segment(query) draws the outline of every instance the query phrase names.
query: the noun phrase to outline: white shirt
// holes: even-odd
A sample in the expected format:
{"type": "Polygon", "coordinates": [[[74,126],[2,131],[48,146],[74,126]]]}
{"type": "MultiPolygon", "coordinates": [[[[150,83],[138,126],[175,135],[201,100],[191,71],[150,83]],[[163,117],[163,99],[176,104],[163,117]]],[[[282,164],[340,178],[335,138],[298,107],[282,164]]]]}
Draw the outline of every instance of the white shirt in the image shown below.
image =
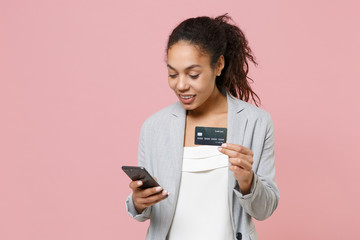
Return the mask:
{"type": "Polygon", "coordinates": [[[228,193],[228,167],[229,165],[228,156],[218,151],[218,146],[206,146],[195,147],[184,147],[182,173],[177,204],[172,224],[168,236],[168,240],[192,240],[207,239],[205,240],[233,239],[233,231],[230,216],[228,193]]]}

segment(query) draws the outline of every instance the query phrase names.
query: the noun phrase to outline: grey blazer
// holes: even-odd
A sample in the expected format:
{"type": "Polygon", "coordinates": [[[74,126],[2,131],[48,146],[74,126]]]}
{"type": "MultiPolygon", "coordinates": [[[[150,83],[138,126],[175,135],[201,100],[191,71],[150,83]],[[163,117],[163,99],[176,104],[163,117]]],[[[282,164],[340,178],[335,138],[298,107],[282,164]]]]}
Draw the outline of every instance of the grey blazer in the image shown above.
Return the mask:
{"type": "MultiPolygon", "coordinates": [[[[254,161],[253,166],[254,178],[250,194],[243,195],[240,190],[238,184],[230,170],[228,186],[230,212],[234,233],[234,240],[240,232],[243,239],[258,239],[252,217],[258,220],[263,220],[271,216],[277,206],[279,198],[279,192],[275,180],[274,147],[274,136],[272,119],[266,111],[234,97],[226,93],[228,105],[228,118],[227,123],[228,133],[227,142],[242,145],[254,151],[254,161]]],[[[159,184],[171,193],[168,198],[152,206],[145,209],[142,213],[138,214],[133,205],[132,194],[129,195],[126,201],[126,207],[130,216],[139,221],[150,219],[150,225],[145,239],[152,240],[166,239],[175,212],[181,176],[186,112],[179,101],[151,115],[142,125],[140,135],[138,153],[138,165],[143,166],[154,176],[158,179],[159,184]]],[[[211,208],[208,213],[211,214],[211,208]]]]}

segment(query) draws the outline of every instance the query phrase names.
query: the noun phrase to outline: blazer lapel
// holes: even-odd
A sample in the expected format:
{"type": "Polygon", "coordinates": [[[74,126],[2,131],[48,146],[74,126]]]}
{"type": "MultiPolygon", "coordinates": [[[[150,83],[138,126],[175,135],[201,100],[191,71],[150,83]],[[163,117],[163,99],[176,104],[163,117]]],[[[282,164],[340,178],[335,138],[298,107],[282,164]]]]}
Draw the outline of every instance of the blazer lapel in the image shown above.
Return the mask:
{"type": "Polygon", "coordinates": [[[182,106],[180,102],[177,102],[171,112],[171,123],[173,130],[171,134],[175,135],[173,136],[174,142],[165,147],[171,148],[171,153],[172,157],[167,160],[169,164],[167,170],[172,179],[170,180],[174,182],[168,190],[171,195],[167,200],[162,202],[166,205],[167,213],[163,215],[164,217],[163,221],[164,226],[163,230],[167,233],[169,229],[174,215],[177,202],[180,184],[182,167],[183,157],[184,133],[185,129],[186,111],[182,106]]]}
{"type": "MultiPolygon", "coordinates": [[[[227,142],[235,144],[243,145],[244,135],[248,120],[246,116],[243,111],[244,107],[239,100],[238,100],[231,95],[226,92],[227,97],[228,109],[228,116],[227,123],[228,133],[227,142]]],[[[234,224],[233,227],[237,226],[238,223],[236,223],[237,219],[236,218],[234,222],[233,209],[233,190],[236,185],[236,181],[233,176],[233,172],[229,170],[228,179],[228,183],[229,183],[228,187],[230,212],[232,223],[234,224]]]]}

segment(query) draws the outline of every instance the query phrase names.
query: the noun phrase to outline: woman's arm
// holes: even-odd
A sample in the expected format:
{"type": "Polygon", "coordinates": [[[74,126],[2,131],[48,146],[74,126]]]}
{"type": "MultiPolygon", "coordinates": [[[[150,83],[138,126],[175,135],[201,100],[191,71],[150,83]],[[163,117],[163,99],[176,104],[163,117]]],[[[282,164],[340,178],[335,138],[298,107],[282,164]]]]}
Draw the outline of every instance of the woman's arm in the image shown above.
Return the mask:
{"type": "MultiPolygon", "coordinates": [[[[151,206],[163,200],[168,196],[168,192],[164,190],[160,187],[156,187],[142,190],[137,187],[142,185],[142,181],[132,181],[129,185],[133,192],[129,195],[126,201],[126,208],[130,216],[139,221],[144,221],[150,218],[151,212],[152,207],[151,206]]],[[[146,120],[141,128],[139,140],[138,157],[138,165],[141,166],[146,167],[145,160],[146,155],[145,154],[145,142],[146,120]]]]}
{"type": "Polygon", "coordinates": [[[275,182],[274,143],[274,138],[273,123],[269,114],[267,113],[265,136],[261,151],[256,152],[261,154],[258,157],[258,165],[253,173],[254,153],[246,147],[234,144],[226,144],[220,151],[228,155],[231,165],[229,169],[234,172],[234,176],[237,181],[237,185],[234,191],[238,198],[242,206],[247,213],[258,220],[263,220],[269,217],[273,213],[277,206],[279,198],[279,191],[275,182]]]}

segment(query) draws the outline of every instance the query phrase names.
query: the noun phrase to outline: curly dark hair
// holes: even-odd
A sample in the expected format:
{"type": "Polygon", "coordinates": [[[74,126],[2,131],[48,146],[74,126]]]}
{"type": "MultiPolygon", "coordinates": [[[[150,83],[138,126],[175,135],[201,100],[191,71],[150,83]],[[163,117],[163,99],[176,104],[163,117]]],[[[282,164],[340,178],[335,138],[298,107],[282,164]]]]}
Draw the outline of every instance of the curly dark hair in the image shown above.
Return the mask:
{"type": "Polygon", "coordinates": [[[249,69],[248,60],[257,65],[255,58],[248,44],[248,42],[243,32],[234,24],[230,24],[231,17],[226,13],[215,18],[211,18],[206,16],[190,18],[182,22],[174,29],[169,37],[166,52],[168,52],[169,48],[181,40],[186,41],[197,46],[201,50],[209,54],[211,61],[211,68],[214,69],[220,56],[223,55],[225,60],[225,65],[221,75],[216,77],[216,84],[219,89],[226,88],[224,89],[237,98],[248,102],[251,99],[258,107],[261,101],[259,97],[252,89],[249,81],[254,82],[251,78],[247,76],[249,69]]]}

